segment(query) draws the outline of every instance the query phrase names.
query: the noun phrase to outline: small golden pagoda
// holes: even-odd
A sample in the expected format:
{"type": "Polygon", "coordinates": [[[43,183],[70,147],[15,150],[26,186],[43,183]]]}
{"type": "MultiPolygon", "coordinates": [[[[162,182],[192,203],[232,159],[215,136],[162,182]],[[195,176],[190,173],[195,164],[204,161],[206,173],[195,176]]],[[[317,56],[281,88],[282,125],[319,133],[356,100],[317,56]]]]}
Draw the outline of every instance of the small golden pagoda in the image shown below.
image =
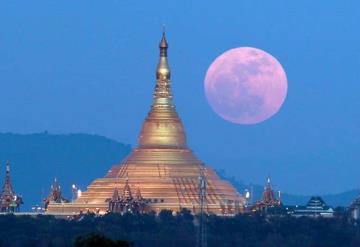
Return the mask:
{"type": "Polygon", "coordinates": [[[254,206],[253,204],[252,211],[265,211],[270,208],[281,208],[282,206],[282,204],[280,198],[280,191],[278,199],[275,195],[275,193],[271,184],[271,180],[269,176],[267,179],[266,185],[265,185],[262,199],[256,202],[254,206]]]}
{"type": "Polygon", "coordinates": [[[206,212],[218,214],[233,214],[242,210],[244,199],[229,182],[220,179],[213,169],[204,165],[187,146],[185,131],[181,120],[176,111],[171,90],[170,71],[167,56],[168,45],[164,32],[160,44],[160,59],[156,71],[156,83],[153,95],[153,103],[143,125],[140,133],[138,146],[132,150],[131,154],[118,165],[112,167],[105,177],[97,179],[90,184],[85,192],[72,203],[60,204],[50,202],[47,212],[55,214],[60,213],[69,214],[83,212],[96,212],[101,214],[108,212],[108,201],[113,195],[115,190],[122,189],[129,186],[133,193],[140,193],[147,202],[147,209],[158,212],[165,209],[176,211],[186,208],[195,213],[200,211],[199,192],[199,175],[206,180],[206,193],[205,202],[202,206],[206,212]]]}

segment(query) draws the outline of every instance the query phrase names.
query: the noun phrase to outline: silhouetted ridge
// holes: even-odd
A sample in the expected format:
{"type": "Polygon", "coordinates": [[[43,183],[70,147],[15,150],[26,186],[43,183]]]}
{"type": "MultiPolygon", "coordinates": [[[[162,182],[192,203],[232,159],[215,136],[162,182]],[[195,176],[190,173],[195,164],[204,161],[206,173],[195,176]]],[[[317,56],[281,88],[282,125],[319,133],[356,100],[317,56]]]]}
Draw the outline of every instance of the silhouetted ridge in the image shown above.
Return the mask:
{"type": "Polygon", "coordinates": [[[60,184],[63,192],[68,199],[71,199],[71,185],[76,183],[83,191],[92,180],[100,175],[105,175],[108,169],[114,164],[122,160],[130,152],[131,146],[97,135],[79,134],[56,135],[45,132],[36,134],[24,134],[0,133],[0,171],[5,171],[5,163],[8,159],[12,164],[12,177],[14,188],[17,192],[23,196],[24,204],[23,209],[30,209],[35,203],[39,204],[47,195],[54,178],[58,178],[60,184]]]}

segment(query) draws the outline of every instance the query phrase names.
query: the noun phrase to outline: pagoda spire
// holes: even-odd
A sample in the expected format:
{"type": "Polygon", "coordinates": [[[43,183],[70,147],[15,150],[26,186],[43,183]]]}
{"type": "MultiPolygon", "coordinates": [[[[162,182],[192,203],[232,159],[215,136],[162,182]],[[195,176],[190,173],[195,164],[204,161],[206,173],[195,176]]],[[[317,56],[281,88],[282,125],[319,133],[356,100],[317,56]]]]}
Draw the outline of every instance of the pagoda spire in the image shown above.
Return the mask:
{"type": "Polygon", "coordinates": [[[143,199],[142,198],[142,196],[141,191],[139,185],[136,190],[136,196],[135,196],[137,200],[143,199]]]}
{"type": "Polygon", "coordinates": [[[44,204],[46,210],[48,206],[51,203],[68,203],[69,201],[62,196],[61,187],[59,183],[57,178],[55,178],[53,183],[51,186],[50,192],[48,196],[44,200],[44,204]]]}
{"type": "Polygon", "coordinates": [[[270,176],[268,176],[264,190],[263,195],[263,199],[261,200],[265,203],[276,204],[280,204],[280,200],[276,198],[274,191],[272,187],[271,180],[270,176]]]}
{"type": "Polygon", "coordinates": [[[10,211],[14,212],[19,210],[19,206],[23,203],[22,198],[21,196],[17,195],[13,189],[11,182],[10,169],[10,163],[11,162],[7,161],[6,166],[6,170],[3,188],[0,195],[0,207],[1,211],[5,211],[9,212],[10,211]]]}
{"type": "Polygon", "coordinates": [[[168,43],[167,43],[165,30],[163,30],[163,32],[161,40],[159,44],[160,54],[160,58],[159,63],[157,67],[156,74],[156,79],[170,79],[170,69],[168,64],[167,55],[168,43]]]}
{"type": "Polygon", "coordinates": [[[267,178],[267,180],[266,184],[265,189],[272,189],[271,183],[271,179],[269,175],[267,178]]]}
{"type": "Polygon", "coordinates": [[[156,70],[156,83],[153,95],[153,102],[150,111],[143,124],[139,139],[139,148],[165,148],[169,149],[176,148],[187,148],[185,132],[184,127],[176,111],[171,90],[171,85],[170,76],[171,74],[168,62],[168,55],[167,51],[169,47],[167,41],[165,32],[164,30],[159,45],[159,61],[156,70]]]}
{"type": "Polygon", "coordinates": [[[153,107],[162,106],[168,106],[173,107],[172,99],[171,84],[170,80],[171,74],[170,68],[168,62],[167,49],[168,51],[168,43],[167,43],[165,30],[163,30],[162,38],[159,44],[159,48],[160,52],[159,61],[156,70],[156,84],[155,88],[154,97],[153,107]]]}
{"type": "Polygon", "coordinates": [[[127,179],[126,177],[125,182],[123,193],[122,198],[125,199],[129,200],[133,198],[132,195],[131,189],[128,181],[128,177],[127,179]]]}
{"type": "Polygon", "coordinates": [[[115,201],[119,200],[120,199],[119,192],[117,187],[115,187],[112,197],[112,200],[115,201]]]}
{"type": "Polygon", "coordinates": [[[10,169],[10,163],[8,160],[6,163],[6,168],[5,181],[3,189],[3,193],[5,192],[11,195],[15,194],[13,190],[11,182],[10,169]]]}

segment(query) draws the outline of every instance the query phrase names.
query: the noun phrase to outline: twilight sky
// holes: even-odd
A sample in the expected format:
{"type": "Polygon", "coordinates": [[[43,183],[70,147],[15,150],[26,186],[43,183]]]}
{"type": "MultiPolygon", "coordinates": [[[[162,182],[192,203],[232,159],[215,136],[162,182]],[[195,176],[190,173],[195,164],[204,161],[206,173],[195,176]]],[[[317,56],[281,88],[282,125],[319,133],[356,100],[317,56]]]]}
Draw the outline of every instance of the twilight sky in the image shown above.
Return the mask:
{"type": "Polygon", "coordinates": [[[199,157],[208,164],[218,169],[224,169],[242,181],[263,184],[267,175],[271,175],[277,188],[287,192],[302,194],[337,192],[360,187],[360,66],[359,1],[320,1],[306,0],[298,1],[278,0],[264,1],[256,0],[238,1],[140,1],[124,0],[91,1],[87,0],[69,1],[24,1],[0,1],[0,132],[33,133],[47,130],[51,133],[89,133],[103,135],[135,146],[141,125],[151,103],[162,23],[166,23],[175,103],[186,127],[189,144],[199,157]],[[257,125],[236,125],[225,121],[216,115],[207,103],[203,88],[204,77],[208,67],[217,56],[229,49],[242,46],[254,47],[267,51],[279,60],[286,71],[289,85],[287,98],[280,112],[269,120],[257,125]]]}

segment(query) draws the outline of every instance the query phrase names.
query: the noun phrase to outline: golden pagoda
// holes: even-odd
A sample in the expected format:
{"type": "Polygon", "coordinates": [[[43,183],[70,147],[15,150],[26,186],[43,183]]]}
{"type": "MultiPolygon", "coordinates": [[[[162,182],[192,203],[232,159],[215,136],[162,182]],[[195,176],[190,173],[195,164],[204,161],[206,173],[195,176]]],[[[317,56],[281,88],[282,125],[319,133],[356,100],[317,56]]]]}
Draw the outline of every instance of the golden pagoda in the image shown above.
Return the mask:
{"type": "Polygon", "coordinates": [[[147,210],[158,212],[165,209],[176,211],[186,208],[195,213],[200,211],[199,188],[199,179],[200,175],[206,182],[206,189],[205,202],[201,205],[206,212],[218,214],[233,214],[239,212],[244,204],[244,199],[229,182],[220,179],[213,169],[204,165],[187,146],[186,137],[184,127],[174,105],[170,79],[171,73],[168,63],[167,54],[168,45],[164,32],[160,44],[160,57],[156,72],[156,83],[153,95],[153,102],[150,110],[142,126],[137,147],[133,149],[129,156],[119,164],[112,167],[108,172],[105,177],[97,179],[90,184],[85,192],[72,203],[50,203],[46,212],[52,214],[76,214],[80,212],[94,212],[102,214],[108,211],[108,202],[116,190],[124,191],[124,187],[130,187],[134,194],[137,190],[147,202],[147,210]]]}

